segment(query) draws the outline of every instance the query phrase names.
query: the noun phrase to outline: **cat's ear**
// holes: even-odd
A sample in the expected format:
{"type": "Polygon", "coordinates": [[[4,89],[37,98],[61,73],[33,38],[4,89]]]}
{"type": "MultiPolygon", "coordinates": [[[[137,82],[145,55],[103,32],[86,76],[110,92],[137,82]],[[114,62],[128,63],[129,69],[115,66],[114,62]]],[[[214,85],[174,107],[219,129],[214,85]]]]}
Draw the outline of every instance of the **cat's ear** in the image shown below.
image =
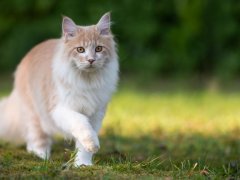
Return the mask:
{"type": "Polygon", "coordinates": [[[62,28],[62,32],[63,36],[65,39],[66,40],[70,38],[75,36],[77,32],[77,27],[73,20],[68,17],[64,16],[63,15],[62,28]]]}
{"type": "Polygon", "coordinates": [[[97,24],[97,28],[101,35],[109,35],[111,31],[110,32],[111,28],[110,30],[111,26],[111,17],[110,12],[106,13],[101,17],[101,18],[97,24]]]}

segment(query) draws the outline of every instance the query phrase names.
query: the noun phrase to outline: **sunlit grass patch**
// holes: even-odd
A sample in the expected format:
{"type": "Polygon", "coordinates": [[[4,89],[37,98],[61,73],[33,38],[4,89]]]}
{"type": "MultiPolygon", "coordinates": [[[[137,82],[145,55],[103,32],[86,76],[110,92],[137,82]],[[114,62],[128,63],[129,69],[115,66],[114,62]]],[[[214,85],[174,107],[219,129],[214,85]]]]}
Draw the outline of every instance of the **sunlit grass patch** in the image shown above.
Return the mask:
{"type": "Polygon", "coordinates": [[[110,105],[104,126],[113,128],[115,127],[119,134],[137,136],[143,134],[148,134],[157,129],[161,129],[161,131],[168,133],[181,132],[186,134],[195,133],[201,133],[206,135],[213,134],[211,135],[226,133],[240,128],[240,112],[239,108],[240,102],[240,94],[232,94],[204,92],[193,92],[157,93],[153,93],[139,92],[131,90],[122,90],[116,95],[110,105]]]}

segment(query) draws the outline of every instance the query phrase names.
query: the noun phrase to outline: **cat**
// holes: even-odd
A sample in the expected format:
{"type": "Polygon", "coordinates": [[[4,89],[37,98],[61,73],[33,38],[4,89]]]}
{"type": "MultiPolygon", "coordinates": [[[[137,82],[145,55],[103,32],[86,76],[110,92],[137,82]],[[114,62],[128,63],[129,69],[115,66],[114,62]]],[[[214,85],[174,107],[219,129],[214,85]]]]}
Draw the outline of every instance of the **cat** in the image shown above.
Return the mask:
{"type": "Polygon", "coordinates": [[[110,13],[106,13],[100,19],[96,25],[86,26],[79,26],[75,24],[73,20],[68,17],[64,16],[62,23],[62,37],[58,39],[54,39],[48,40],[37,45],[26,55],[18,66],[15,75],[14,88],[9,97],[0,101],[0,138],[13,142],[25,142],[27,151],[33,153],[39,157],[45,159],[50,157],[52,138],[55,133],[62,133],[63,135],[74,139],[77,153],[74,162],[75,166],[86,165],[92,165],[92,156],[100,149],[98,135],[106,110],[109,101],[116,88],[118,81],[119,67],[116,44],[111,30],[110,13]]]}

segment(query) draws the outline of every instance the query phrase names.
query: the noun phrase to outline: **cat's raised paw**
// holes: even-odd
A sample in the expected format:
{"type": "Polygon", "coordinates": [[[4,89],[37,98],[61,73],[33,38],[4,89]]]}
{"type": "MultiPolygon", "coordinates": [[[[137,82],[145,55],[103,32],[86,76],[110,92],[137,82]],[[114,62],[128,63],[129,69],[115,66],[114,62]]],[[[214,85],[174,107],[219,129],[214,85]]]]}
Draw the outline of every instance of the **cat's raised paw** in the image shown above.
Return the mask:
{"type": "Polygon", "coordinates": [[[97,133],[93,133],[90,135],[86,135],[83,139],[82,137],[81,143],[86,151],[88,152],[95,153],[99,150],[100,147],[98,138],[96,134],[97,133]]]}
{"type": "Polygon", "coordinates": [[[85,146],[85,150],[88,152],[94,153],[98,152],[98,151],[100,147],[100,146],[92,144],[88,144],[90,145],[85,146]]]}
{"type": "Polygon", "coordinates": [[[98,141],[99,140],[95,141],[92,139],[86,139],[88,140],[84,140],[83,139],[82,144],[84,148],[87,152],[95,153],[99,150],[100,146],[98,141]]]}
{"type": "Polygon", "coordinates": [[[96,153],[99,149],[100,147],[98,138],[97,134],[93,131],[72,131],[74,132],[73,134],[75,138],[79,141],[85,150],[85,151],[93,153],[96,153]]]}

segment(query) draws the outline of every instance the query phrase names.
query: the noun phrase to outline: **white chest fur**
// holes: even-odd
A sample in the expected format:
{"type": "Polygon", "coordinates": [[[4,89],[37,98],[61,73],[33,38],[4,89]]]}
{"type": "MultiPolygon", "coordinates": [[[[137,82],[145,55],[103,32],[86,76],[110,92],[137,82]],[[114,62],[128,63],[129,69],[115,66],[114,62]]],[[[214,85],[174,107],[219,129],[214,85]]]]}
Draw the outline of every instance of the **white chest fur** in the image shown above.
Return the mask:
{"type": "MultiPolygon", "coordinates": [[[[70,88],[62,86],[63,87],[58,87],[58,91],[60,103],[65,105],[76,111],[81,113],[89,117],[91,116],[107,104],[110,98],[113,91],[112,87],[111,89],[106,85],[101,86],[103,87],[97,87],[99,88],[93,87],[84,88],[80,85],[82,84],[75,84],[71,86],[70,87],[70,88]]],[[[80,83],[82,82],[77,82],[80,83]]]]}

